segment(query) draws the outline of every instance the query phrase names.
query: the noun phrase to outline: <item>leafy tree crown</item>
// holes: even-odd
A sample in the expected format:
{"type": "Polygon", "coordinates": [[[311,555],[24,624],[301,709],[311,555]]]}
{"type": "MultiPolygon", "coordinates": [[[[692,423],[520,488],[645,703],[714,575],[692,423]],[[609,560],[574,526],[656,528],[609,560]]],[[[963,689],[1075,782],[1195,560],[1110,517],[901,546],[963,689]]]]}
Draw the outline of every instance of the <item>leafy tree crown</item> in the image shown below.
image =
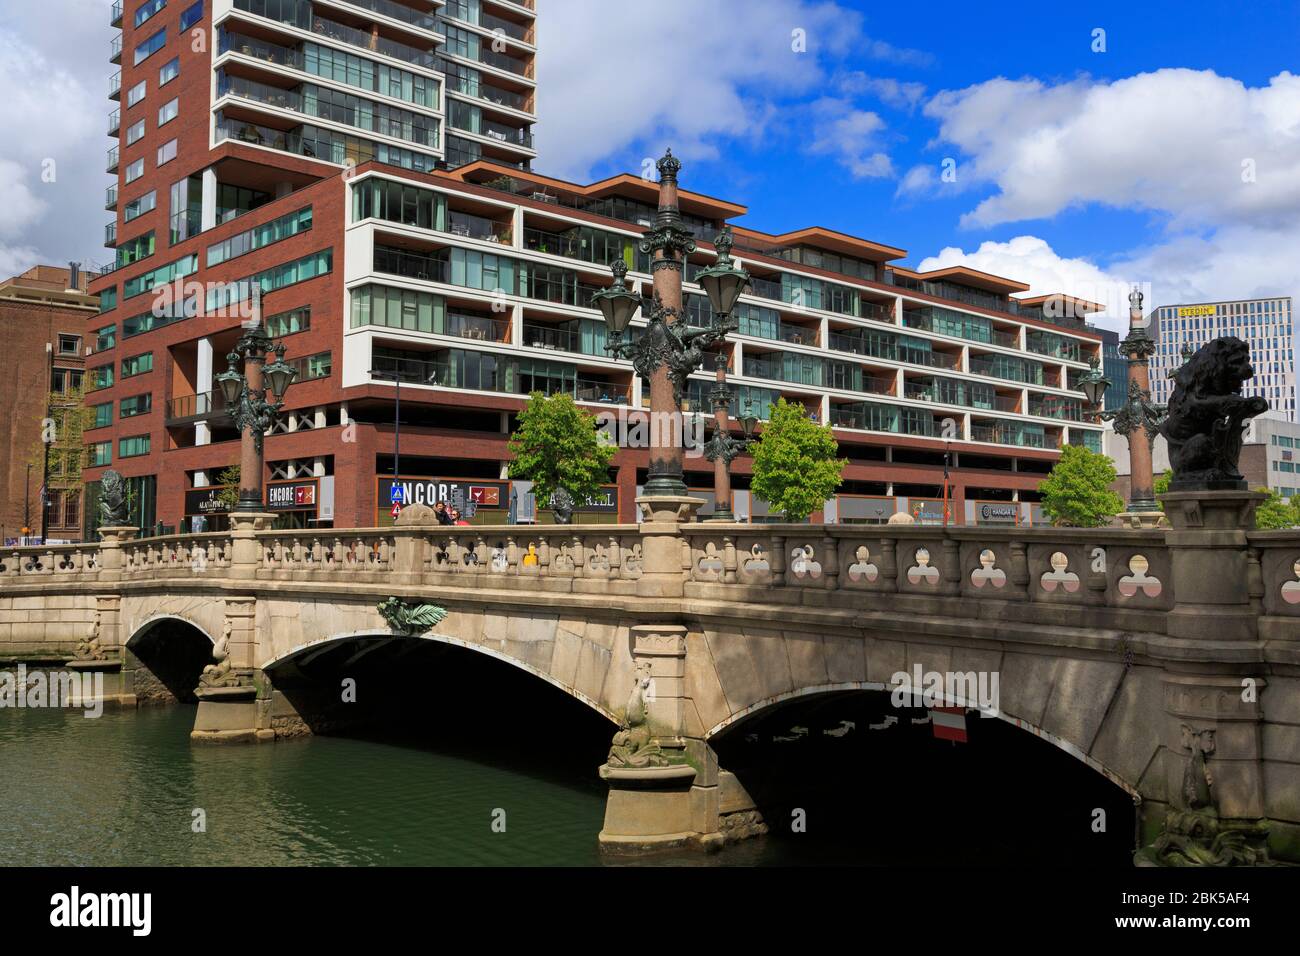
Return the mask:
{"type": "Polygon", "coordinates": [[[754,453],[751,490],[792,521],[802,521],[819,508],[834,494],[839,485],[846,460],[837,458],[838,446],[829,425],[820,425],[810,419],[801,403],[788,403],[782,398],[770,407],[770,416],[754,453]]]}
{"type": "Polygon", "coordinates": [[[1081,446],[1067,445],[1062,450],[1060,458],[1047,477],[1039,485],[1044,511],[1056,526],[1099,527],[1109,524],[1114,516],[1123,510],[1124,502],[1109,486],[1118,477],[1110,457],[1081,446]]]}
{"type": "Polygon", "coordinates": [[[617,448],[601,441],[596,429],[595,416],[576,405],[572,397],[563,393],[549,397],[535,391],[519,415],[517,427],[508,444],[513,459],[509,468],[510,478],[532,482],[534,495],[541,508],[560,487],[569,491],[579,503],[598,494],[608,479],[608,468],[617,448]]]}

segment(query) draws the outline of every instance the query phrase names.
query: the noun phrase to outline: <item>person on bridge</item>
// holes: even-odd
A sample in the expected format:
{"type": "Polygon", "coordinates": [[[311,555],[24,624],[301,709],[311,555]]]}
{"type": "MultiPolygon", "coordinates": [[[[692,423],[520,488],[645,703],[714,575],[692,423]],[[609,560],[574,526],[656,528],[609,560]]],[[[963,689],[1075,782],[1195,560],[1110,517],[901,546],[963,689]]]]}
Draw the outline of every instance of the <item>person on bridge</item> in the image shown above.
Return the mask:
{"type": "Polygon", "coordinates": [[[444,502],[438,502],[435,507],[435,515],[440,525],[451,525],[454,523],[444,502]]]}

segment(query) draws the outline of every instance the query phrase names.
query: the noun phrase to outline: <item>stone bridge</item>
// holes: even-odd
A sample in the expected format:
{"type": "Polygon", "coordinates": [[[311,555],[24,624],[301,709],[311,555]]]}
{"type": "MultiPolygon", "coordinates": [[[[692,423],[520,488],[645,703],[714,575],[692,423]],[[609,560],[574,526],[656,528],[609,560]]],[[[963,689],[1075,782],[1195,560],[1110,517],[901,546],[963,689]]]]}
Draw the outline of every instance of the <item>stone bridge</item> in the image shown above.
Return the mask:
{"type": "MultiPolygon", "coordinates": [[[[746,793],[716,760],[712,742],[730,728],[796,698],[896,687],[902,674],[998,675],[996,716],[1061,748],[1133,795],[1150,858],[1170,862],[1300,861],[1300,532],[1248,532],[1257,495],[1214,491],[1168,495],[1172,530],[721,524],[692,522],[684,499],[642,499],[646,520],[636,526],[455,528],[411,526],[379,530],[270,531],[263,516],[237,515],[230,533],[134,540],[128,529],[105,529],[102,543],[8,550],[0,554],[0,659],[103,671],[107,697],[121,704],[198,696],[195,740],[264,740],[330,730],[346,711],[337,686],[312,691],[304,682],[314,659],[329,653],[350,666],[378,648],[442,642],[493,656],[559,688],[609,719],[615,746],[601,771],[611,788],[602,843],[615,848],[723,842],[753,820],[746,793]],[[395,596],[409,609],[434,603],[448,612],[432,628],[381,614],[377,606],[395,596]]],[[[948,704],[977,705],[954,691],[948,704]]]]}

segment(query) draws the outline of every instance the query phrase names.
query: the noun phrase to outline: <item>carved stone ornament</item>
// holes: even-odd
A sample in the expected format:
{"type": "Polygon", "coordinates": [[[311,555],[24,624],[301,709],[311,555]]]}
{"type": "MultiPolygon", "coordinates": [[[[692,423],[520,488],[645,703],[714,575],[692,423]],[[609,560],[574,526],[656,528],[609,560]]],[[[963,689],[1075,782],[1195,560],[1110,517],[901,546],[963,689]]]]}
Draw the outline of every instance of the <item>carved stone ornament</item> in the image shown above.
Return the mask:
{"type": "Polygon", "coordinates": [[[377,609],[394,633],[409,636],[415,636],[429,631],[445,617],[447,612],[444,608],[424,603],[412,605],[396,597],[391,597],[377,605],[377,609]]]}
{"type": "Polygon", "coordinates": [[[1267,828],[1262,825],[1226,823],[1220,819],[1213,793],[1214,780],[1208,762],[1215,749],[1215,731],[1211,729],[1197,730],[1185,724],[1182,728],[1182,748],[1187,754],[1180,794],[1183,809],[1171,807],[1165,819],[1163,830],[1153,843],[1136,853],[1135,860],[1141,866],[1251,866],[1268,864],[1267,828]]]}
{"type": "Polygon", "coordinates": [[[653,738],[647,720],[647,693],[651,685],[651,678],[646,667],[638,667],[627,706],[623,726],[614,736],[607,760],[608,767],[616,769],[639,769],[674,766],[682,763],[682,758],[669,756],[653,738]]]}
{"type": "Polygon", "coordinates": [[[1212,340],[1176,371],[1166,419],[1160,430],[1168,442],[1170,462],[1174,475],[1170,487],[1171,491],[1217,490],[1245,490],[1247,486],[1238,469],[1245,422],[1267,410],[1267,402],[1261,396],[1242,396],[1242,383],[1254,376],[1248,345],[1239,338],[1228,336],[1212,340]]]}
{"type": "Polygon", "coordinates": [[[100,624],[100,615],[97,611],[88,629],[86,637],[79,642],[74,652],[74,659],[78,661],[104,661],[108,657],[99,644],[100,624]]]}
{"type": "Polygon", "coordinates": [[[121,527],[127,522],[127,506],[125,480],[119,472],[109,468],[101,477],[99,506],[100,510],[100,525],[107,527],[121,527]]]}
{"type": "Polygon", "coordinates": [[[228,618],[225,622],[222,635],[213,647],[213,658],[216,663],[204,667],[199,680],[200,686],[205,688],[234,687],[242,685],[242,678],[234,672],[230,661],[229,646],[233,628],[232,623],[228,618]]]}

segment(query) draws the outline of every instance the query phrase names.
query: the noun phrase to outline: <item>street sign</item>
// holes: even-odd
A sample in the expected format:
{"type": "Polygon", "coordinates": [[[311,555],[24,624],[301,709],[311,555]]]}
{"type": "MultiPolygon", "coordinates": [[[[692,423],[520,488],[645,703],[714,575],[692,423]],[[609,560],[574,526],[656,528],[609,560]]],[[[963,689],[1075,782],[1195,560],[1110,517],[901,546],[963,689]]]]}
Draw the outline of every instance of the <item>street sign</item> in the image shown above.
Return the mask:
{"type": "Polygon", "coordinates": [[[397,505],[404,503],[403,486],[394,482],[390,489],[390,503],[397,505]]]}
{"type": "Polygon", "coordinates": [[[401,502],[394,502],[390,512],[390,516],[395,519],[399,517],[402,507],[401,502]]]}

